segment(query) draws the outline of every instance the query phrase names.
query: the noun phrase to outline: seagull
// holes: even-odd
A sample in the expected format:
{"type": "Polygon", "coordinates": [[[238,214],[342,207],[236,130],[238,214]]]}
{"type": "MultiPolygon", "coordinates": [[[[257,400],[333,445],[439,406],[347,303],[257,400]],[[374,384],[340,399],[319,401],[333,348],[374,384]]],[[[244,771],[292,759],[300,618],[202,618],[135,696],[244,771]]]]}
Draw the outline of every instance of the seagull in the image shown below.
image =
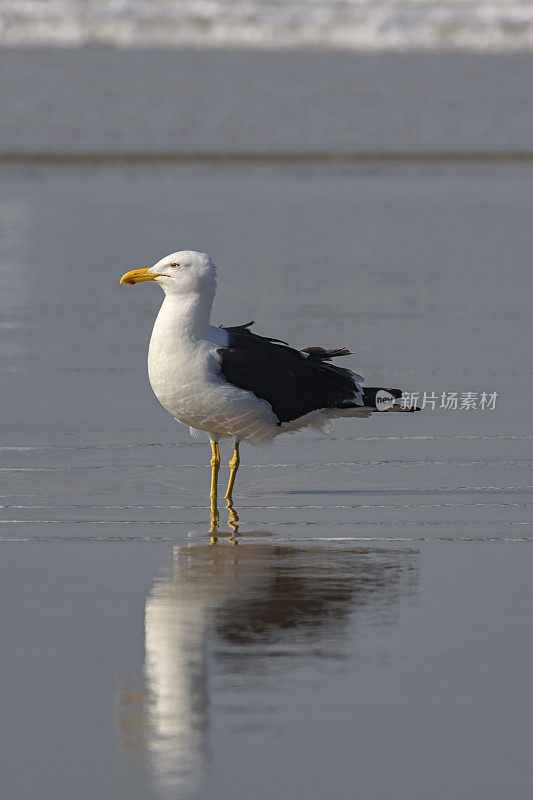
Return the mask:
{"type": "Polygon", "coordinates": [[[218,476],[220,465],[219,440],[233,438],[234,446],[226,495],[230,527],[236,533],[238,517],[233,506],[233,491],[240,460],[239,444],[244,441],[258,447],[270,443],[279,435],[311,427],[326,430],[330,419],[349,417],[368,417],[375,411],[415,411],[420,409],[401,402],[402,390],[377,387],[363,387],[364,379],[354,372],[331,363],[332,359],[353,354],[346,348],[327,349],[320,347],[310,347],[300,350],[290,347],[285,341],[252,333],[252,322],[232,327],[211,325],[211,312],[216,290],[217,267],[207,253],[184,250],[166,256],[151,267],[131,270],[121,278],[120,283],[132,285],[152,281],[160,285],[165,295],[151,335],[148,357],[149,380],[157,399],[173,417],[189,426],[193,436],[198,430],[207,433],[211,444],[211,535],[214,543],[219,525],[218,498],[218,476]]]}

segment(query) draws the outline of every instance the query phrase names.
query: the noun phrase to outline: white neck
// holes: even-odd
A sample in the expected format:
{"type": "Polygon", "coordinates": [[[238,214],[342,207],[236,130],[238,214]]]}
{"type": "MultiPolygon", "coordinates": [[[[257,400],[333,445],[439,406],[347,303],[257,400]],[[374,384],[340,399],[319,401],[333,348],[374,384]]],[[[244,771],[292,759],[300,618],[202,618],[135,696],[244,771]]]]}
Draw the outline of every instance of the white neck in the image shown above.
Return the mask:
{"type": "Polygon", "coordinates": [[[185,295],[171,294],[166,295],[158,316],[158,320],[164,318],[167,325],[171,326],[175,331],[194,340],[204,337],[210,325],[210,319],[213,297],[193,293],[185,295]]]}
{"type": "Polygon", "coordinates": [[[148,369],[151,385],[160,402],[176,417],[185,421],[189,418],[191,398],[200,395],[205,387],[205,376],[213,367],[214,362],[208,353],[227,342],[227,332],[210,327],[210,313],[212,302],[212,297],[196,294],[169,294],[165,298],[154,325],[150,342],[148,361],[148,369]]]}

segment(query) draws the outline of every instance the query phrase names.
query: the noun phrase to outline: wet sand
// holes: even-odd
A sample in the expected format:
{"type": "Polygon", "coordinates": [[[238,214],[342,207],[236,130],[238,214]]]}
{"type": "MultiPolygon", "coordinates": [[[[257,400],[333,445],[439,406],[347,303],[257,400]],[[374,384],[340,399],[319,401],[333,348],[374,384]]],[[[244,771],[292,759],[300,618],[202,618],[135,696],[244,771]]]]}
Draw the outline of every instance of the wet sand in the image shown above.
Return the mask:
{"type": "Polygon", "coordinates": [[[2,779],[10,796],[148,798],[348,797],[519,799],[529,797],[530,556],[531,540],[531,279],[533,171],[529,166],[377,165],[367,166],[242,166],[2,167],[0,262],[2,281],[2,488],[1,492],[3,703],[2,779]],[[244,448],[236,493],[242,542],[209,548],[207,496],[209,448],[161,410],[148,385],[145,360],[149,333],[161,298],[156,286],[118,287],[122,273],[185,246],[209,250],[221,266],[214,320],[232,325],[255,319],[257,332],[284,337],[295,345],[349,346],[355,353],[348,362],[373,384],[383,381],[417,393],[498,392],[495,410],[430,410],[414,415],[393,414],[337,423],[329,439],[312,432],[286,438],[267,451],[244,448]]]}

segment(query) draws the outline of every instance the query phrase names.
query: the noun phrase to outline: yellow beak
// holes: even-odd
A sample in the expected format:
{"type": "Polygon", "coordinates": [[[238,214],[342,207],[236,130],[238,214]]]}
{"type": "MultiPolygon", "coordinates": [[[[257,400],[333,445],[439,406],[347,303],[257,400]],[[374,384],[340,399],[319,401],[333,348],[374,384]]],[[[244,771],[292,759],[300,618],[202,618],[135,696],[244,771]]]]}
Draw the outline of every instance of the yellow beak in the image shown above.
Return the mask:
{"type": "Polygon", "coordinates": [[[149,273],[148,270],[150,268],[144,268],[130,271],[123,275],[120,281],[120,284],[129,284],[133,285],[137,283],[149,281],[153,281],[159,275],[155,273],[149,273]]]}

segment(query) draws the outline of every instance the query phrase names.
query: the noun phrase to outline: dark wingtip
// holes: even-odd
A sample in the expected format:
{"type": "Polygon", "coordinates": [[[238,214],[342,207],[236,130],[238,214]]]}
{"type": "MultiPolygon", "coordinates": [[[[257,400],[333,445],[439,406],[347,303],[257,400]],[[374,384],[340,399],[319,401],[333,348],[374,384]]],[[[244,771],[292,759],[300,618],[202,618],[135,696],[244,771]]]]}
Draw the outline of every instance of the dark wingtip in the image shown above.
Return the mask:
{"type": "Polygon", "coordinates": [[[222,324],[219,325],[219,328],[230,331],[245,331],[249,328],[255,324],[253,320],[242,325],[234,326],[226,326],[222,324]]]}
{"type": "Polygon", "coordinates": [[[339,348],[332,350],[329,351],[331,357],[336,357],[343,356],[354,355],[353,351],[351,351],[347,348],[345,347],[341,347],[343,348],[339,348]]]}
{"type": "Polygon", "coordinates": [[[345,347],[331,349],[327,349],[320,347],[309,347],[303,349],[302,352],[307,353],[312,358],[323,360],[330,360],[331,358],[350,355],[354,353],[345,347]]]}

